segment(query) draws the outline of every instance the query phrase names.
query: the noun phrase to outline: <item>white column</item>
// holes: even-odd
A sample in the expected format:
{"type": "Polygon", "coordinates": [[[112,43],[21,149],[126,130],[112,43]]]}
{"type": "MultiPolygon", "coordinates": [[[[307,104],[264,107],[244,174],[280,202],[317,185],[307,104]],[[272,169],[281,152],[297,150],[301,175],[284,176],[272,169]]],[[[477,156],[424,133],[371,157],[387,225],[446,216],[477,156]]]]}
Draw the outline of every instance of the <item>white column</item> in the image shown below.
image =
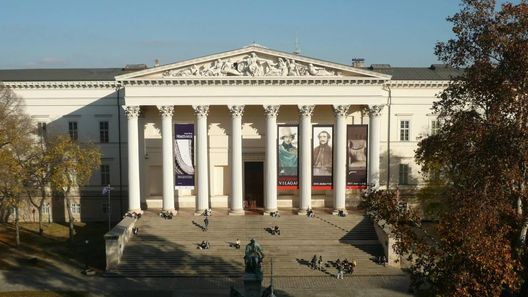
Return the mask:
{"type": "Polygon", "coordinates": [[[280,105],[263,105],[266,117],[266,139],[265,166],[265,171],[264,204],[264,210],[265,214],[269,214],[271,212],[277,211],[277,148],[278,144],[277,137],[277,128],[276,121],[280,105]]]}
{"type": "Polygon", "coordinates": [[[197,106],[192,106],[196,114],[196,144],[197,176],[197,186],[196,209],[195,214],[200,215],[204,210],[209,208],[209,186],[208,182],[209,178],[208,173],[208,145],[207,141],[208,137],[207,117],[209,109],[209,105],[201,105],[197,106]]]}
{"type": "Polygon", "coordinates": [[[335,130],[334,155],[333,170],[334,174],[333,178],[334,202],[334,214],[338,214],[339,210],[346,212],[346,166],[347,162],[346,153],[346,129],[347,131],[346,118],[348,113],[349,105],[338,105],[334,106],[335,120],[335,130]]]}
{"type": "Polygon", "coordinates": [[[381,112],[383,108],[383,105],[371,105],[368,110],[369,116],[369,125],[368,129],[369,135],[368,152],[369,150],[368,163],[368,184],[375,189],[379,188],[380,182],[379,170],[380,154],[379,150],[380,146],[380,130],[381,112]]]}
{"type": "Polygon", "coordinates": [[[312,179],[312,152],[311,137],[312,131],[311,118],[315,105],[299,105],[300,119],[300,137],[299,150],[300,156],[299,161],[300,169],[299,167],[300,178],[299,182],[300,186],[300,202],[298,214],[305,215],[308,208],[311,208],[311,199],[312,191],[311,193],[312,179]]]}
{"type": "Polygon", "coordinates": [[[138,118],[140,113],[140,106],[123,106],[128,119],[128,181],[129,203],[129,212],[141,212],[140,201],[140,181],[139,158],[138,122],[138,118]]]}
{"type": "Polygon", "coordinates": [[[174,140],[173,129],[173,123],[172,119],[174,107],[172,106],[157,106],[162,116],[162,144],[163,190],[163,210],[176,214],[174,203],[174,169],[173,144],[174,140]]]}
{"type": "Polygon", "coordinates": [[[232,106],[228,106],[232,116],[231,135],[230,143],[231,143],[230,151],[231,169],[231,201],[229,215],[244,215],[243,204],[243,191],[242,168],[243,164],[242,157],[242,117],[244,109],[244,105],[234,105],[232,106]]]}

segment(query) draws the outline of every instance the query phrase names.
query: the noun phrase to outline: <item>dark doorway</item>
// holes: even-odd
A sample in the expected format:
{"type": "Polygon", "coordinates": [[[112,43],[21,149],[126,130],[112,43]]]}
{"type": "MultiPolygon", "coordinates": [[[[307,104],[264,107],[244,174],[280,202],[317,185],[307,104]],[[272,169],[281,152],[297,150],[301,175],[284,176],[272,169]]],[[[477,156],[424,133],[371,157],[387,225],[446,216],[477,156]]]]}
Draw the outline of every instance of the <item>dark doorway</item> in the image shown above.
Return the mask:
{"type": "Polygon", "coordinates": [[[244,197],[244,204],[246,208],[253,209],[259,207],[263,207],[263,178],[264,180],[263,171],[263,162],[244,162],[244,186],[245,190],[244,197]]]}

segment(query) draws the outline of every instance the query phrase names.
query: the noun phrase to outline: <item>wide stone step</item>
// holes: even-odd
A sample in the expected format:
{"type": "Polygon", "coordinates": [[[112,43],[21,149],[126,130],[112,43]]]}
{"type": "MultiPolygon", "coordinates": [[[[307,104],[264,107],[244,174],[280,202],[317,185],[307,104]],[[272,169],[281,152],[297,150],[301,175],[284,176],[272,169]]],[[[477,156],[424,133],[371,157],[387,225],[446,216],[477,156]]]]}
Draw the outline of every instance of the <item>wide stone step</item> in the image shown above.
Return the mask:
{"type": "Polygon", "coordinates": [[[377,239],[372,223],[361,214],[354,213],[343,219],[324,213],[315,218],[293,215],[284,215],[279,218],[272,218],[268,216],[254,216],[234,217],[222,215],[210,217],[209,231],[202,232],[203,217],[177,216],[172,220],[163,220],[155,214],[147,212],[136,224],[139,228],[140,234],[132,237],[125,249],[121,262],[114,271],[107,272],[107,276],[148,277],[241,277],[244,269],[243,257],[244,247],[251,238],[255,238],[262,246],[266,255],[263,265],[264,274],[269,275],[269,259],[273,258],[273,274],[277,276],[305,276],[322,277],[335,274],[336,270],[330,263],[325,272],[312,270],[306,265],[314,254],[323,256],[324,262],[347,258],[359,262],[354,275],[402,275],[402,270],[381,266],[373,262],[374,258],[383,254],[383,250],[377,239]],[[209,241],[211,246],[210,250],[200,250],[195,247],[203,240],[209,241]],[[276,225],[280,226],[282,235],[271,235],[266,229],[276,225]],[[242,248],[237,250],[228,245],[237,238],[241,240],[242,248]]]}

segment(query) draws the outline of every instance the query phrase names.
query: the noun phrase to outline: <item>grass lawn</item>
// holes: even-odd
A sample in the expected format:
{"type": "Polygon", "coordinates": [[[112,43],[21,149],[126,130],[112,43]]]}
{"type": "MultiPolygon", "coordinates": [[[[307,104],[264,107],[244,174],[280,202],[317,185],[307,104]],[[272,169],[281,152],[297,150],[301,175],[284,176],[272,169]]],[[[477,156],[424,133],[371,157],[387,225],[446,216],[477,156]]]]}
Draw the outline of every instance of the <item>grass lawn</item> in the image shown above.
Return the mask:
{"type": "MultiPolygon", "coordinates": [[[[38,233],[38,223],[21,223],[20,235],[21,241],[21,245],[17,248],[15,242],[15,233],[14,224],[6,223],[0,224],[0,256],[0,269],[5,270],[17,269],[25,265],[40,266],[44,266],[47,259],[53,260],[78,267],[83,265],[87,262],[92,267],[99,270],[104,270],[105,266],[105,244],[103,235],[107,232],[107,223],[76,223],[75,228],[77,233],[74,238],[73,243],[69,245],[68,238],[68,227],[66,223],[45,223],[43,227],[45,235],[41,236],[38,233]],[[85,244],[86,239],[89,243],[85,244]]],[[[48,295],[51,296],[65,296],[63,295],[48,295]]]]}

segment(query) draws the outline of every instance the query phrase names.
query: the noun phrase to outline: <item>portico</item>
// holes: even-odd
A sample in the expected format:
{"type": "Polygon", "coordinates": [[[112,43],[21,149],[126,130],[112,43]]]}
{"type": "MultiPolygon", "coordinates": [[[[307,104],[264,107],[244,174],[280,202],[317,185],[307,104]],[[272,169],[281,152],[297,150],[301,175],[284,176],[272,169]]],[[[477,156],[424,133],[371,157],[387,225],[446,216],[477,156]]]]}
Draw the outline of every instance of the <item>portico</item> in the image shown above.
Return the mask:
{"type": "Polygon", "coordinates": [[[349,185],[347,179],[349,159],[347,146],[350,141],[347,131],[347,125],[368,125],[368,155],[367,167],[368,183],[375,187],[379,186],[380,130],[380,117],[386,96],[382,88],[391,76],[366,70],[275,51],[258,46],[250,46],[241,49],[173,64],[161,66],[115,77],[125,90],[123,106],[128,118],[128,157],[129,211],[138,211],[143,204],[175,213],[178,208],[193,207],[197,214],[208,208],[227,207],[232,215],[244,215],[244,207],[251,198],[246,195],[244,161],[263,162],[263,179],[264,189],[262,207],[265,213],[276,211],[280,207],[291,207],[302,213],[313,207],[327,207],[336,211],[346,211],[349,185]],[[323,187],[316,185],[313,177],[312,146],[314,142],[313,127],[326,125],[332,131],[333,157],[331,183],[323,187]],[[192,124],[194,128],[190,157],[193,167],[186,173],[194,178],[193,186],[182,187],[175,184],[175,125],[192,124]],[[280,186],[278,179],[281,175],[277,149],[282,137],[278,129],[283,126],[299,127],[291,136],[294,142],[297,173],[292,175],[297,184],[289,187],[280,186]],[[140,133],[144,133],[144,143],[140,143],[140,133]],[[140,167],[140,158],[145,159],[144,166],[140,167]],[[140,147],[144,148],[145,154],[140,156],[140,147]],[[138,125],[140,116],[144,124],[138,125]]]}

